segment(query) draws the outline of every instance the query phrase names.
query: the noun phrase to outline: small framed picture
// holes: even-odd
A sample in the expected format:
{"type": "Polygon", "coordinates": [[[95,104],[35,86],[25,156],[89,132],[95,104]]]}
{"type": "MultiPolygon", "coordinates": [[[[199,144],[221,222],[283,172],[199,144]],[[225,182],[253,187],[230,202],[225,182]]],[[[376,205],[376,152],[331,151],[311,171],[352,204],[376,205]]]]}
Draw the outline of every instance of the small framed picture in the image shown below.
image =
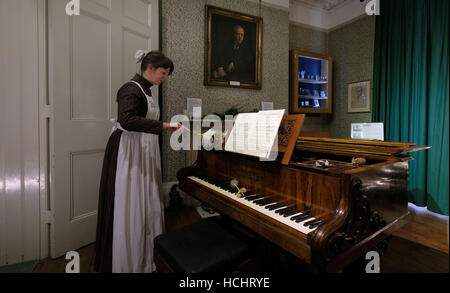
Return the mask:
{"type": "Polygon", "coordinates": [[[274,107],[273,102],[261,102],[261,110],[265,111],[268,110],[274,110],[274,107]]]}
{"type": "Polygon", "coordinates": [[[353,83],[348,84],[348,113],[352,113],[371,112],[371,80],[367,81],[364,81],[353,83]]]}

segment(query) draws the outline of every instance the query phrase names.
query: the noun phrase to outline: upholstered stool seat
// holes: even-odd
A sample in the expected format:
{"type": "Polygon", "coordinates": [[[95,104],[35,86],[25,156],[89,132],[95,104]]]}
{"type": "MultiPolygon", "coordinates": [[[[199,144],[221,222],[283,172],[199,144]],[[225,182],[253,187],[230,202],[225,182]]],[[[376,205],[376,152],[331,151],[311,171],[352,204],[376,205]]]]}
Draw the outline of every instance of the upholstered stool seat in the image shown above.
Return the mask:
{"type": "Polygon", "coordinates": [[[247,258],[249,247],[245,240],[245,237],[241,237],[237,232],[228,228],[219,221],[218,216],[213,218],[203,219],[196,223],[169,232],[158,236],[154,240],[155,263],[159,272],[194,273],[217,272],[232,272],[233,268],[247,258]]]}

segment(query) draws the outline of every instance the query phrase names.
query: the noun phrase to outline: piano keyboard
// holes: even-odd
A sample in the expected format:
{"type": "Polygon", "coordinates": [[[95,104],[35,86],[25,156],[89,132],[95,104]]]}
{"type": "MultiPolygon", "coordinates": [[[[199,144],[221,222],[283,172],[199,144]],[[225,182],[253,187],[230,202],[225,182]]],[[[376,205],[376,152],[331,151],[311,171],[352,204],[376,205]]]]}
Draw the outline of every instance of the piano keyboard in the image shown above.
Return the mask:
{"type": "Polygon", "coordinates": [[[204,177],[200,178],[195,176],[190,176],[187,178],[203,186],[205,186],[223,195],[236,202],[238,202],[250,208],[292,228],[302,233],[307,234],[313,231],[322,224],[325,223],[321,220],[313,217],[306,212],[300,212],[294,208],[290,208],[264,197],[264,196],[255,194],[247,191],[242,197],[237,197],[235,193],[232,192],[232,187],[217,182],[217,180],[212,179],[208,179],[204,177]]]}

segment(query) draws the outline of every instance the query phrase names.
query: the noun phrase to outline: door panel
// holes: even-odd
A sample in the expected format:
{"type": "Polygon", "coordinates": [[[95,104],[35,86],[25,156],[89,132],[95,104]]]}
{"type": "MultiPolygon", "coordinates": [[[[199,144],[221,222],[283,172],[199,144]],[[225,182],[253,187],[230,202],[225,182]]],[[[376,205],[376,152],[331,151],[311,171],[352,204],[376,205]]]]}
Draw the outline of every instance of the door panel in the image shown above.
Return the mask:
{"type": "Polygon", "coordinates": [[[81,1],[80,15],[68,16],[64,13],[67,1],[49,0],[49,89],[50,101],[53,107],[53,125],[52,192],[54,215],[51,252],[54,258],[95,241],[97,214],[98,194],[104,151],[112,126],[111,120],[117,116],[116,94],[118,89],[139,70],[134,61],[135,51],[139,49],[158,49],[158,1],[100,0],[81,1]]]}

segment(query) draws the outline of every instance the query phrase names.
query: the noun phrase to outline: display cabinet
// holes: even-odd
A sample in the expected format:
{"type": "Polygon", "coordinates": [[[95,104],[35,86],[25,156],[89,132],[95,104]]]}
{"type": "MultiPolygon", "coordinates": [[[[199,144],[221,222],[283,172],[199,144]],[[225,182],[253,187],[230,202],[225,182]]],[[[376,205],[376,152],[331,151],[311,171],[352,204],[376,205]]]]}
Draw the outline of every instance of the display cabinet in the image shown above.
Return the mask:
{"type": "Polygon", "coordinates": [[[296,50],[290,51],[290,113],[305,113],[328,114],[332,114],[332,58],[329,56],[308,52],[296,50]]]}

